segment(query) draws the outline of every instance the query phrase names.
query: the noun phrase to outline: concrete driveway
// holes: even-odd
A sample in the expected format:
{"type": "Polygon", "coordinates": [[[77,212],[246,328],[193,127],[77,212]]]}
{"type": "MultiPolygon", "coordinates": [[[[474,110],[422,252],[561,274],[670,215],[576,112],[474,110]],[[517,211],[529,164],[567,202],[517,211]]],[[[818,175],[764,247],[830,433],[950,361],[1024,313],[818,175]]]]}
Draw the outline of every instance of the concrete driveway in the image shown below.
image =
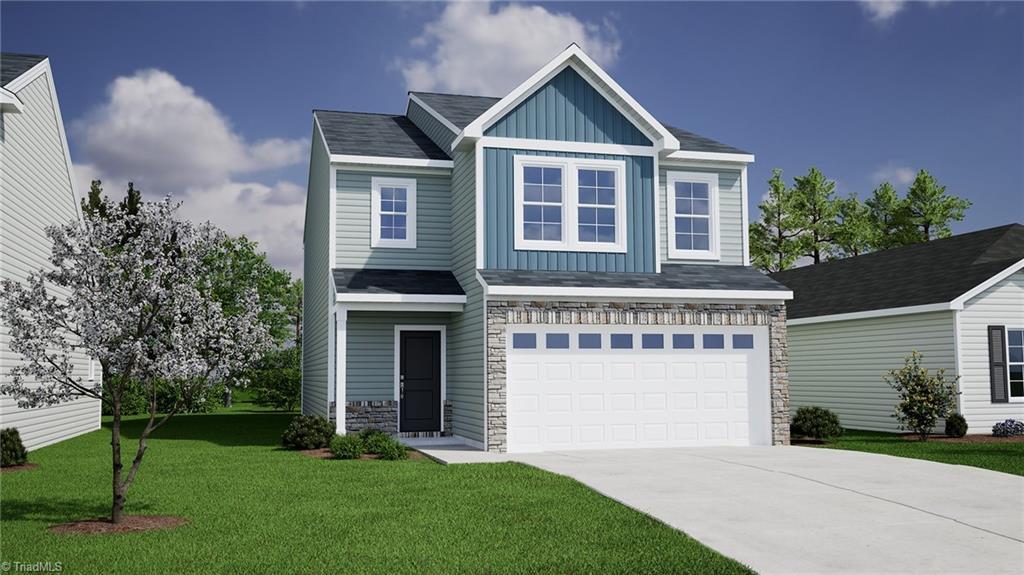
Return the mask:
{"type": "Polygon", "coordinates": [[[764,574],[780,573],[1024,573],[1024,478],[975,468],[857,452],[799,447],[754,447],[562,452],[512,456],[513,459],[573,478],[614,499],[654,517],[764,574]]]}

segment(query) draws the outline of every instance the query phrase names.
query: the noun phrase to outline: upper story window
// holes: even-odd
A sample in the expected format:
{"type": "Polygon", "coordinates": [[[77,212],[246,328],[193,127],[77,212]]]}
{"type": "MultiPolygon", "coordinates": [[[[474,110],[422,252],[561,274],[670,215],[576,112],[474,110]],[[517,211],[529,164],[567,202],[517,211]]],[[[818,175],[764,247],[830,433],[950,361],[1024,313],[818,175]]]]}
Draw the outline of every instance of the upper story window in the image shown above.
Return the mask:
{"type": "Polygon", "coordinates": [[[625,253],[626,248],[625,163],[621,161],[560,158],[533,156],[514,156],[515,248],[522,250],[539,250],[625,253]]]}
{"type": "Polygon", "coordinates": [[[718,174],[693,172],[669,172],[667,176],[668,204],[668,243],[669,259],[719,259],[718,204],[718,174]]]}
{"type": "Polygon", "coordinates": [[[416,179],[374,177],[371,181],[371,247],[404,248],[416,248],[416,179]]]}

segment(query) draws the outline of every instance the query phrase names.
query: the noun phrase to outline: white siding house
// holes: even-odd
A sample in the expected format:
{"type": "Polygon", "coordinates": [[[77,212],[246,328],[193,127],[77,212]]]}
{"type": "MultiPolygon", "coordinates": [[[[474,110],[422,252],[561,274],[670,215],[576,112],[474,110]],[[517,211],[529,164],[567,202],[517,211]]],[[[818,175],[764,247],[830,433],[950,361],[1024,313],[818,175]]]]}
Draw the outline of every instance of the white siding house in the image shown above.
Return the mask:
{"type": "Polygon", "coordinates": [[[1024,421],[1024,225],[1014,224],[920,244],[777,273],[772,277],[794,290],[794,299],[788,305],[791,405],[795,408],[814,404],[836,411],[844,427],[889,432],[900,431],[892,414],[897,396],[882,378],[889,370],[901,367],[906,356],[915,350],[922,354],[924,366],[932,370],[944,368],[949,377],[958,377],[959,409],[973,434],[990,433],[993,424],[1011,418],[1024,421]]]}
{"type": "MultiPolygon", "coordinates": [[[[47,265],[50,252],[50,243],[44,232],[45,226],[64,223],[81,217],[78,199],[74,189],[72,167],[49,62],[45,57],[4,53],[0,57],[2,79],[0,115],[0,278],[24,282],[28,273],[47,265]]],[[[20,409],[11,397],[0,397],[0,427],[16,427],[28,449],[34,449],[100,428],[100,402],[93,399],[82,399],[50,407],[28,410],[20,409]]],[[[0,323],[0,380],[7,380],[11,369],[21,358],[10,349],[8,329],[0,323]]],[[[90,377],[89,357],[81,355],[74,358],[74,370],[84,378],[90,377]]]]}

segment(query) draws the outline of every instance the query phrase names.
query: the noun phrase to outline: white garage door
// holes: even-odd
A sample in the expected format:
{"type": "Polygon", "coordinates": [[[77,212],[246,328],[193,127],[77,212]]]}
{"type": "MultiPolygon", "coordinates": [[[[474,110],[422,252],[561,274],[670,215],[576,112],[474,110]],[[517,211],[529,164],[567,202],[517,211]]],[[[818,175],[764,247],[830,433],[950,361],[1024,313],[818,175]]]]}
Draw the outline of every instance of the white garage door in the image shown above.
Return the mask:
{"type": "Polygon", "coordinates": [[[767,327],[613,326],[522,326],[508,326],[507,422],[509,452],[610,448],[770,444],[770,395],[767,327]]]}

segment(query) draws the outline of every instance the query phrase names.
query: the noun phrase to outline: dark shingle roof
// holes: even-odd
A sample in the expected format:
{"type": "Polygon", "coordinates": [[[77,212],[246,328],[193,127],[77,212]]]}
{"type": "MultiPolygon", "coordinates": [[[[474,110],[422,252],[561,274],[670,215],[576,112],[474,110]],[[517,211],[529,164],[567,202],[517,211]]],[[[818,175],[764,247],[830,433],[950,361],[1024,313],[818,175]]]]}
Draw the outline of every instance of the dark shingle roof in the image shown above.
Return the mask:
{"type": "MultiPolygon", "coordinates": [[[[410,92],[458,128],[462,129],[499,101],[501,98],[424,92],[410,92]]],[[[693,151],[747,154],[746,152],[685,130],[664,124],[665,128],[680,141],[681,150],[693,151]]]]}
{"type": "Polygon", "coordinates": [[[47,56],[23,54],[5,52],[0,54],[0,86],[5,86],[45,59],[47,56]]]}
{"type": "Polygon", "coordinates": [[[424,92],[410,92],[442,116],[461,130],[500,100],[501,98],[424,92]]]}
{"type": "Polygon", "coordinates": [[[450,271],[440,270],[361,269],[360,269],[333,269],[336,293],[405,294],[453,295],[465,295],[458,281],[450,271]]]}
{"type": "Polygon", "coordinates": [[[751,267],[714,265],[664,264],[661,273],[583,272],[503,270],[480,270],[480,274],[487,284],[493,286],[575,287],[628,288],[647,289],[783,291],[788,289],[751,267]]]}
{"type": "Polygon", "coordinates": [[[793,290],[795,299],[787,303],[788,318],[792,319],[948,302],[959,297],[1024,257],[1024,224],[1011,224],[924,243],[876,252],[775,273],[770,276],[793,290]]]}
{"type": "Polygon", "coordinates": [[[437,146],[411,121],[406,116],[396,115],[314,110],[315,114],[327,143],[330,153],[367,156],[382,156],[418,159],[449,160],[451,159],[437,146]]]}

